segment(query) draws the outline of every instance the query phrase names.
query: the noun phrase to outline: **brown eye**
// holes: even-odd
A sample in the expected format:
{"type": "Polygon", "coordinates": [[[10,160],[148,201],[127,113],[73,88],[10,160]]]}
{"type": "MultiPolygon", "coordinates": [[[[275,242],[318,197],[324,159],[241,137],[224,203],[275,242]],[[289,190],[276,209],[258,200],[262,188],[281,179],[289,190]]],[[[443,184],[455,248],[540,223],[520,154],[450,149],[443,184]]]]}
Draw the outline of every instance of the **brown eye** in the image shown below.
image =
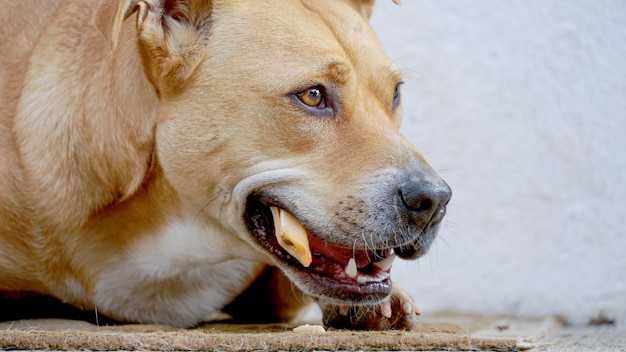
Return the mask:
{"type": "Polygon", "coordinates": [[[302,92],[297,94],[298,99],[303,103],[308,106],[313,108],[322,109],[326,107],[326,104],[323,87],[315,86],[306,89],[302,92]]]}
{"type": "Polygon", "coordinates": [[[400,84],[397,84],[395,88],[393,100],[393,109],[395,110],[400,104],[401,99],[400,88],[400,84]]]}

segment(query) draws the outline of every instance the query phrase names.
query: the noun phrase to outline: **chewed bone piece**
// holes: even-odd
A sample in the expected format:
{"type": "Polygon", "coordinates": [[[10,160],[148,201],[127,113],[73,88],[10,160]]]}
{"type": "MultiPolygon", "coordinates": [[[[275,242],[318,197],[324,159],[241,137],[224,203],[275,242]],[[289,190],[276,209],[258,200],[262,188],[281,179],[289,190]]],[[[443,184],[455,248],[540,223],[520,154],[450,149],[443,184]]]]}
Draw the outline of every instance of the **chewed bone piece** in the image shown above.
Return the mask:
{"type": "Polygon", "coordinates": [[[315,334],[320,333],[325,333],[326,331],[323,326],[319,325],[313,325],[305,324],[297,327],[293,329],[294,332],[301,333],[311,333],[315,334]]]}
{"type": "Polygon", "coordinates": [[[272,206],[270,209],[272,213],[274,222],[276,238],[280,246],[299,261],[304,267],[308,267],[312,261],[312,256],[309,245],[308,235],[306,230],[300,221],[295,218],[292,214],[285,210],[272,206]]]}

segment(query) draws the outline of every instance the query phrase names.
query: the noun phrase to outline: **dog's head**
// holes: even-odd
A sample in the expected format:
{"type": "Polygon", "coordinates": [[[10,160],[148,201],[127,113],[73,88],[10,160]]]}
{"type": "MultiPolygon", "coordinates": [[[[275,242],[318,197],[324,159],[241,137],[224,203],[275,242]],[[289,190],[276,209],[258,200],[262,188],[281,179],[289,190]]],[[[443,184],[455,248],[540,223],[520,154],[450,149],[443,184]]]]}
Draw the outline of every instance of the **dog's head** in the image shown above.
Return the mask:
{"type": "MultiPolygon", "coordinates": [[[[199,213],[211,224],[257,250],[260,256],[281,268],[304,291],[317,296],[346,301],[378,300],[390,294],[390,269],[394,256],[413,259],[425,254],[437,234],[452,193],[416,148],[400,134],[402,73],[386,55],[367,22],[373,1],[339,0],[205,1],[121,1],[116,16],[118,24],[107,30],[114,44],[122,19],[137,11],[136,25],[148,75],[162,99],[156,133],[157,160],[165,176],[185,204],[199,213]]],[[[233,256],[241,249],[233,244],[233,256]]]]}

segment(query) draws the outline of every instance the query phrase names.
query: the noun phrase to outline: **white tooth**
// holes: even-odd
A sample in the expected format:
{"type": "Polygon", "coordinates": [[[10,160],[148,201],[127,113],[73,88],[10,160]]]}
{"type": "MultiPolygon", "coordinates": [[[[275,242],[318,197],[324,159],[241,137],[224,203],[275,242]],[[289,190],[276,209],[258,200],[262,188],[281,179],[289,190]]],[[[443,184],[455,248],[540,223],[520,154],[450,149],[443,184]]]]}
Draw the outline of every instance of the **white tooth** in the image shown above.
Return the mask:
{"type": "Polygon", "coordinates": [[[299,261],[304,267],[308,267],[312,261],[312,256],[309,245],[308,235],[306,230],[302,224],[291,214],[287,211],[276,207],[270,207],[274,220],[275,232],[276,238],[280,246],[299,261]]]}
{"type": "Polygon", "coordinates": [[[394,260],[396,256],[394,252],[392,254],[380,261],[371,263],[373,264],[382,270],[385,271],[389,270],[392,266],[394,260]]]}
{"type": "Polygon", "coordinates": [[[346,274],[350,277],[354,279],[357,275],[357,271],[356,262],[354,258],[350,258],[350,259],[345,269],[346,274]]]}
{"type": "Polygon", "coordinates": [[[364,275],[358,275],[357,279],[357,283],[361,284],[365,284],[371,282],[382,282],[388,278],[390,276],[388,272],[382,271],[375,276],[375,277],[364,275]]]}

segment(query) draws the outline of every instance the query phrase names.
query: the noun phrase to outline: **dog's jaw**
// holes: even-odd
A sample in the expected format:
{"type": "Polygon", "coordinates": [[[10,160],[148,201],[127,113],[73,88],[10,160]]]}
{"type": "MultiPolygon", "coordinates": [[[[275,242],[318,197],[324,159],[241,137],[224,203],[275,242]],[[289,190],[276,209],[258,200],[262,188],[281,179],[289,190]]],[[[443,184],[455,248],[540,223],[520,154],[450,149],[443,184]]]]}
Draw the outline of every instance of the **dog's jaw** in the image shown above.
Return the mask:
{"type": "MultiPolygon", "coordinates": [[[[322,297],[344,302],[360,303],[381,300],[391,292],[391,282],[390,275],[391,265],[395,256],[390,248],[376,249],[340,247],[317,237],[298,220],[294,226],[300,227],[305,236],[310,258],[303,259],[293,255],[280,241],[276,223],[281,220],[271,214],[270,209],[275,207],[266,199],[253,196],[248,199],[245,219],[248,229],[259,245],[272,255],[274,264],[280,267],[301,289],[315,296],[322,297]]],[[[285,209],[280,208],[279,212],[288,213],[285,209]]]]}

